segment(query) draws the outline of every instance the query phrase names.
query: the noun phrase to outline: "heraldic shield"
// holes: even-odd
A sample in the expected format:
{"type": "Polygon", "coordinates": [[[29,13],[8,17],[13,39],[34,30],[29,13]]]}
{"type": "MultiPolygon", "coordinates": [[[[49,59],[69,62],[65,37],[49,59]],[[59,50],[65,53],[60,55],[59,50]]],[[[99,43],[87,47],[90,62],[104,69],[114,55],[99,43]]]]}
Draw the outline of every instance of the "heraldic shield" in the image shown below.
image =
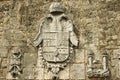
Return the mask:
{"type": "Polygon", "coordinates": [[[57,63],[55,62],[59,63],[57,62],[63,62],[68,59],[69,55],[69,32],[44,32],[43,37],[43,46],[42,51],[43,57],[46,61],[51,62],[57,63]]]}
{"type": "Polygon", "coordinates": [[[60,6],[62,5],[58,3],[53,3],[50,7],[50,13],[49,15],[45,17],[40,20],[39,31],[34,40],[34,46],[38,48],[38,53],[39,54],[37,55],[42,55],[39,57],[39,56],[38,57],[38,63],[40,58],[40,57],[42,58],[40,59],[44,62],[42,64],[55,75],[59,73],[59,71],[64,69],[64,66],[65,68],[67,64],[70,60],[70,57],[73,52],[73,46],[77,46],[78,44],[78,39],[73,29],[73,25],[71,19],[70,21],[66,15],[65,13],[64,15],[64,7],[60,6]]]}

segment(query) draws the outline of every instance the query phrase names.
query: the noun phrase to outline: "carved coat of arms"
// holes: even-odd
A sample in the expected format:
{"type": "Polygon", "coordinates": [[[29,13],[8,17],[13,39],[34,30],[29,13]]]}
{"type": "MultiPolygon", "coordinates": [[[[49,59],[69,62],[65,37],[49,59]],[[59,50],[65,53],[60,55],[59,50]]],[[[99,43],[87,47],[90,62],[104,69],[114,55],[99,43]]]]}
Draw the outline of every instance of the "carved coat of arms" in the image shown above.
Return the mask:
{"type": "Polygon", "coordinates": [[[70,53],[73,53],[73,47],[71,46],[77,46],[78,44],[78,39],[73,29],[73,25],[72,23],[65,14],[64,11],[65,13],[65,8],[59,3],[56,2],[54,3],[50,6],[50,14],[41,20],[40,24],[39,28],[40,27],[39,31],[34,40],[34,45],[39,48],[40,49],[38,49],[42,56],[42,58],[44,62],[48,69],[49,69],[55,74],[59,74],[57,73],[61,70],[60,69],[65,67],[67,62],[68,62],[70,57],[70,53]]]}

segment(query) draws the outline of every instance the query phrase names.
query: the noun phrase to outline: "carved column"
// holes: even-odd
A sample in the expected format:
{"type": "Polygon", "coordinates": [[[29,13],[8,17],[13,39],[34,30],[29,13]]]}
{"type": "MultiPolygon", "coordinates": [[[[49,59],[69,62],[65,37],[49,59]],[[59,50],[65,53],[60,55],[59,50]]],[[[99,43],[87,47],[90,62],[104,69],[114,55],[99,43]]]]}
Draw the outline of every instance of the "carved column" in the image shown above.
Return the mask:
{"type": "Polygon", "coordinates": [[[102,65],[103,63],[103,69],[104,71],[108,70],[108,63],[107,59],[108,61],[108,56],[106,52],[104,53],[103,53],[102,57],[103,61],[102,65]]]}
{"type": "Polygon", "coordinates": [[[88,72],[87,70],[88,73],[93,71],[93,66],[94,54],[92,51],[89,55],[88,53],[88,72]]]}
{"type": "Polygon", "coordinates": [[[102,56],[103,61],[102,62],[103,67],[102,76],[107,77],[109,76],[108,63],[108,57],[107,52],[104,52],[102,56]]]}

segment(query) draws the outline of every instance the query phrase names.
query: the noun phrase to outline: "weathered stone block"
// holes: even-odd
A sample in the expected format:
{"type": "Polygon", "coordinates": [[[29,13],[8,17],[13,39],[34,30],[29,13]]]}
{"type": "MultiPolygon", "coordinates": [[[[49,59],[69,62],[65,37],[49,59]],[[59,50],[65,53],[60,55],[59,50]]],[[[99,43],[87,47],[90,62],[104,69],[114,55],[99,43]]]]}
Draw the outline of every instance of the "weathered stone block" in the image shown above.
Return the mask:
{"type": "Polygon", "coordinates": [[[6,68],[4,68],[3,71],[3,77],[5,78],[7,74],[7,72],[8,72],[6,68]]]}
{"type": "Polygon", "coordinates": [[[35,75],[36,79],[42,80],[40,79],[44,79],[44,69],[41,67],[37,67],[36,70],[36,77],[35,75]]]}
{"type": "Polygon", "coordinates": [[[35,65],[37,61],[37,57],[36,53],[24,53],[24,66],[26,67],[30,67],[35,65]]]}
{"type": "Polygon", "coordinates": [[[8,59],[7,58],[3,58],[1,66],[3,68],[7,68],[8,64],[8,59]]]}
{"type": "Polygon", "coordinates": [[[5,39],[1,38],[0,41],[0,46],[3,47],[9,46],[9,41],[5,39]]]}
{"type": "Polygon", "coordinates": [[[3,78],[3,69],[0,69],[0,79],[3,78]]]}
{"type": "Polygon", "coordinates": [[[24,67],[23,74],[24,79],[34,79],[35,78],[34,67],[26,67],[25,69],[24,67]]]}
{"type": "Polygon", "coordinates": [[[70,68],[70,79],[85,79],[85,68],[84,64],[73,64],[70,68]]]}
{"type": "Polygon", "coordinates": [[[10,44],[9,40],[5,39],[3,39],[2,43],[3,41],[3,46],[8,47],[6,46],[10,46],[10,44]]]}
{"type": "Polygon", "coordinates": [[[53,75],[50,71],[48,73],[48,70],[44,69],[44,79],[52,79],[53,75]]]}
{"type": "Polygon", "coordinates": [[[59,75],[60,75],[59,78],[62,79],[70,79],[69,74],[70,76],[70,69],[69,65],[62,70],[64,71],[61,71],[59,75]]]}
{"type": "Polygon", "coordinates": [[[120,79],[120,61],[119,59],[118,66],[118,76],[120,79]]]}
{"type": "Polygon", "coordinates": [[[83,62],[86,60],[84,59],[85,57],[84,53],[85,55],[84,49],[80,50],[77,49],[75,53],[75,61],[76,63],[83,62]]]}
{"type": "Polygon", "coordinates": [[[115,49],[117,50],[113,50],[113,57],[112,58],[118,59],[118,58],[120,54],[120,49],[115,49]]]}
{"type": "Polygon", "coordinates": [[[0,56],[3,57],[7,57],[8,51],[8,49],[4,47],[0,47],[0,56]]]}

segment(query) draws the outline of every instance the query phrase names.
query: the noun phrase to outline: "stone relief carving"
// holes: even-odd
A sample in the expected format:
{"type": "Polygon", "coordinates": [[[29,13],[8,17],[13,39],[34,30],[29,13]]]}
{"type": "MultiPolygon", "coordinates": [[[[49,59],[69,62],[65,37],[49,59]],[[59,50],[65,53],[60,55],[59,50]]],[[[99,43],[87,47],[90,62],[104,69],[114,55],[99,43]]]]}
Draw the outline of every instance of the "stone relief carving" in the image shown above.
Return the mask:
{"type": "Polygon", "coordinates": [[[41,54],[41,57],[43,61],[44,66],[48,68],[47,69],[51,71],[55,77],[53,77],[54,80],[58,78],[57,74],[58,74],[60,70],[64,69],[64,68],[67,64],[69,62],[70,54],[73,53],[73,46],[78,46],[78,40],[77,36],[74,32],[73,29],[73,25],[71,21],[71,19],[70,21],[65,13],[65,9],[66,10],[60,3],[56,2],[55,2],[51,4],[50,9],[50,14],[46,17],[41,20],[40,24],[39,28],[40,27],[39,31],[34,40],[34,46],[37,47],[38,47],[38,53],[41,54]]]}
{"type": "Polygon", "coordinates": [[[20,75],[21,77],[22,71],[22,58],[23,56],[20,50],[18,49],[14,49],[13,48],[12,53],[9,58],[9,62],[8,71],[9,71],[7,77],[7,79],[19,79],[20,75]]]}
{"type": "Polygon", "coordinates": [[[95,60],[95,56],[93,52],[90,52],[88,55],[88,68],[87,73],[88,77],[91,77],[89,78],[94,77],[108,77],[110,74],[108,66],[108,57],[107,52],[103,52],[102,57],[102,63],[100,64],[99,61],[95,60]],[[97,68],[96,70],[95,65],[99,66],[100,65],[100,68],[97,68]]]}

